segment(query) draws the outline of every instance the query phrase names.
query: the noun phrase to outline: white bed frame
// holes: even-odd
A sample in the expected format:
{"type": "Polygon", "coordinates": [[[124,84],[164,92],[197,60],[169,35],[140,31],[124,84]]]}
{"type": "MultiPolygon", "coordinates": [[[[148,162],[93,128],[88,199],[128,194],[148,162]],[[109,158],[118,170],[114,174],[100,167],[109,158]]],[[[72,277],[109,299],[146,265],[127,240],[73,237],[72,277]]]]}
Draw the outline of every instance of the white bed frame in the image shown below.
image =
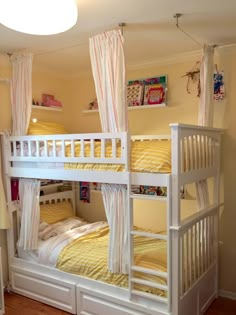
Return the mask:
{"type": "MultiPolygon", "coordinates": [[[[15,256],[15,243],[17,236],[13,228],[8,231],[8,248],[10,272],[10,279],[13,291],[56,307],[74,314],[99,315],[162,315],[166,314],[179,315],[196,315],[203,314],[218,292],[218,218],[220,203],[219,191],[220,187],[220,147],[222,130],[204,127],[176,124],[171,124],[172,157],[172,174],[135,173],[129,171],[130,136],[126,133],[41,136],[7,137],[2,137],[2,146],[8,203],[8,207],[12,222],[17,212],[17,206],[11,200],[10,177],[17,177],[101,182],[126,184],[129,194],[128,203],[130,228],[130,257],[129,288],[125,289],[70,274],[20,259],[15,256]],[[132,265],[133,257],[131,235],[136,234],[133,230],[133,198],[151,198],[160,199],[167,202],[167,236],[156,235],[155,238],[163,238],[167,240],[167,272],[159,272],[138,267],[132,265]],[[184,220],[181,220],[180,193],[181,186],[208,178],[213,178],[214,185],[213,204],[209,207],[200,211],[184,220]],[[159,288],[167,292],[167,298],[141,292],[133,289],[133,284],[141,281],[134,278],[134,271],[139,271],[160,276],[166,279],[167,285],[154,284],[144,281],[140,283],[159,288]],[[123,172],[99,171],[64,170],[62,166],[66,162],[123,164],[125,168],[123,172]],[[166,186],[168,192],[167,197],[157,197],[131,194],[131,185],[143,185],[166,186]],[[47,149],[47,142],[51,143],[54,148],[53,157],[49,157],[46,149],[46,156],[40,156],[40,148],[42,144],[47,149]],[[97,139],[101,140],[102,152],[101,159],[93,156],[94,144],[97,139]],[[105,158],[105,148],[107,139],[113,143],[113,158],[105,158]],[[84,157],[83,143],[90,141],[92,157],[84,157]],[[75,144],[76,140],[81,140],[82,154],[80,158],[75,157],[75,144]],[[121,157],[116,157],[116,140],[122,141],[121,157]],[[66,158],[65,151],[65,144],[70,143],[72,156],[66,158]],[[61,145],[62,157],[56,157],[56,146],[61,145]],[[33,142],[36,147],[36,155],[31,157],[31,146],[33,142]],[[24,156],[23,148],[25,144],[28,149],[28,156],[24,156]],[[20,157],[17,147],[20,143],[20,157]]],[[[53,197],[60,198],[73,198],[67,192],[53,197]]],[[[167,137],[155,137],[162,141],[167,137]]],[[[146,136],[141,137],[143,141],[148,140],[146,136]]]]}

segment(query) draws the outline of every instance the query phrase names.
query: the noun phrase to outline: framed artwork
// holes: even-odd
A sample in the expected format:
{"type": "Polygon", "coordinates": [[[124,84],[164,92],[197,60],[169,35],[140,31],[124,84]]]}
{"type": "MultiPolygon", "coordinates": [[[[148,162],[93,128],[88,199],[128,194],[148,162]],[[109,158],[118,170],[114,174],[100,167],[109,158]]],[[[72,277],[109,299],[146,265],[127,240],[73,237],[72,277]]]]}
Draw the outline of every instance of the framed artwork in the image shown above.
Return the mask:
{"type": "Polygon", "coordinates": [[[80,200],[84,202],[89,203],[90,201],[90,183],[88,182],[80,182],[80,200]]]}
{"type": "Polygon", "coordinates": [[[143,80],[144,86],[144,95],[143,104],[146,105],[150,105],[161,104],[166,103],[167,82],[167,76],[161,76],[157,77],[149,78],[143,80]]]}
{"type": "Polygon", "coordinates": [[[214,100],[219,101],[223,100],[225,96],[224,76],[224,72],[222,71],[216,71],[214,74],[214,100]]]}
{"type": "Polygon", "coordinates": [[[143,83],[139,80],[135,81],[130,81],[128,82],[127,91],[127,106],[138,106],[142,105],[143,99],[143,83]]]}
{"type": "Polygon", "coordinates": [[[153,77],[142,79],[140,79],[128,81],[127,92],[127,105],[129,106],[152,105],[158,104],[162,104],[166,103],[167,81],[167,77],[168,76],[165,75],[161,76],[153,77]]]}

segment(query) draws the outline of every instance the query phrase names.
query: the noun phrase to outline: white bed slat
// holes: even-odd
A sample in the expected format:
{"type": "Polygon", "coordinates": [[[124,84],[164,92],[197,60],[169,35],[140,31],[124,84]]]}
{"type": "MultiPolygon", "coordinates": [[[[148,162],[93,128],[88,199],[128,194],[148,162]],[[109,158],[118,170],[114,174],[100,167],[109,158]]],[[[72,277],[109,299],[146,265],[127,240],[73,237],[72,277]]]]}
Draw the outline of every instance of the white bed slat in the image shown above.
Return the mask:
{"type": "Polygon", "coordinates": [[[81,139],[80,142],[80,157],[83,157],[81,158],[85,157],[85,146],[84,148],[85,144],[84,139],[81,139]]]}
{"type": "Polygon", "coordinates": [[[133,290],[132,293],[139,296],[147,298],[163,303],[167,304],[168,303],[168,299],[160,296],[149,293],[143,292],[144,291],[133,290]]]}
{"type": "Polygon", "coordinates": [[[95,157],[95,152],[94,143],[94,139],[91,139],[90,142],[90,146],[91,152],[90,153],[90,157],[93,158],[95,157]]]}
{"type": "Polygon", "coordinates": [[[56,140],[53,140],[52,145],[53,143],[53,155],[52,153],[53,157],[56,157],[56,140]]]}
{"type": "Polygon", "coordinates": [[[40,142],[38,141],[36,141],[36,156],[39,157],[40,155],[39,149],[40,147],[40,142]]]}
{"type": "Polygon", "coordinates": [[[193,138],[191,137],[189,137],[189,144],[190,158],[190,170],[193,170],[194,168],[194,162],[193,155],[194,157],[193,152],[193,138]]]}
{"type": "Polygon", "coordinates": [[[159,283],[152,281],[145,280],[138,278],[133,278],[135,277],[131,278],[131,281],[134,283],[140,284],[151,287],[159,289],[164,291],[168,291],[168,287],[165,285],[163,285],[159,283]]]}
{"type": "Polygon", "coordinates": [[[64,139],[61,143],[61,152],[63,153],[61,153],[64,158],[66,156],[65,147],[65,141],[64,139]]]}
{"type": "Polygon", "coordinates": [[[165,279],[167,279],[167,272],[160,271],[156,270],[143,267],[139,267],[139,266],[134,265],[130,268],[134,271],[140,272],[143,273],[152,275],[161,277],[165,279]]]}
{"type": "Polygon", "coordinates": [[[102,139],[101,142],[101,158],[105,158],[105,149],[106,139],[102,139]]]}
{"type": "Polygon", "coordinates": [[[166,241],[167,239],[167,235],[161,234],[151,233],[139,231],[136,230],[134,231],[129,232],[131,233],[131,235],[143,236],[144,237],[153,238],[161,240],[165,240],[166,241]]]}
{"type": "Polygon", "coordinates": [[[46,140],[44,140],[44,155],[47,156],[48,156],[48,144],[46,140]]]}
{"type": "Polygon", "coordinates": [[[73,138],[70,142],[71,152],[71,157],[75,157],[75,142],[73,138]]]}
{"type": "Polygon", "coordinates": [[[116,140],[114,139],[112,139],[112,157],[115,158],[117,156],[116,151],[116,140]]]}

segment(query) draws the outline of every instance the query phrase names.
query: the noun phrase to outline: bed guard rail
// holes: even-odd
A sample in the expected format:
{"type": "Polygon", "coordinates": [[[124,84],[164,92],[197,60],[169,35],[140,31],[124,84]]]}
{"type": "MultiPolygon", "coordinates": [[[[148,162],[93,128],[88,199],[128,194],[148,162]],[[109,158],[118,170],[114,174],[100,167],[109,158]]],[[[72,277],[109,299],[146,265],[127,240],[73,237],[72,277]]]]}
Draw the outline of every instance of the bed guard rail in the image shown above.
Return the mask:
{"type": "Polygon", "coordinates": [[[120,133],[98,133],[51,135],[23,136],[4,136],[5,140],[5,151],[7,154],[7,160],[10,162],[51,162],[74,163],[107,163],[128,165],[128,135],[125,131],[120,133]]]}

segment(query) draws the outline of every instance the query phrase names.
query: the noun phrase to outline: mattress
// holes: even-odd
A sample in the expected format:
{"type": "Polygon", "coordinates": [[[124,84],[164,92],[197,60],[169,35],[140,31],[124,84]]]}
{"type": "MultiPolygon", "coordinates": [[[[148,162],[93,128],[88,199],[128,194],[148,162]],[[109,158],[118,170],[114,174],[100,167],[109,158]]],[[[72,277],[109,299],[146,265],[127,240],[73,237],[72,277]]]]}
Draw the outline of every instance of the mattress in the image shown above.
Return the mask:
{"type": "MultiPolygon", "coordinates": [[[[131,147],[130,166],[132,172],[171,173],[171,145],[170,141],[149,140],[151,141],[131,141],[131,147]]],[[[64,169],[94,170],[99,171],[111,171],[118,172],[124,170],[124,166],[119,164],[77,163],[64,163],[64,169]]],[[[39,157],[53,157],[55,153],[56,157],[62,157],[62,149],[61,142],[57,140],[56,151],[48,141],[47,149],[45,149],[43,141],[39,149],[39,157]]],[[[52,168],[61,167],[63,163],[52,163],[28,162],[14,162],[14,166],[19,167],[35,167],[52,168]]],[[[101,158],[101,141],[94,142],[94,158],[101,158]]],[[[26,143],[22,151],[19,146],[17,150],[17,156],[27,157],[29,154],[27,143],[26,143]]],[[[77,157],[81,157],[81,148],[80,141],[75,141],[74,156],[77,157]]],[[[84,157],[91,157],[91,145],[85,141],[84,150],[84,157]]],[[[106,145],[105,154],[106,158],[112,158],[112,144],[108,142],[106,145]]],[[[71,144],[65,144],[65,153],[66,157],[71,157],[71,144]]],[[[32,140],[31,147],[31,156],[33,157],[37,155],[37,149],[35,144],[32,140]]],[[[118,142],[116,145],[116,157],[121,157],[121,147],[118,142]]]]}
{"type": "MultiPolygon", "coordinates": [[[[127,288],[128,286],[128,275],[117,273],[112,273],[107,270],[108,260],[108,253],[109,231],[109,227],[103,227],[92,233],[83,237],[76,239],[66,246],[61,251],[57,261],[57,268],[63,271],[83,276],[114,285],[127,288]]],[[[137,266],[156,270],[166,272],[167,268],[166,241],[148,238],[134,235],[134,264],[137,266]]],[[[166,280],[159,277],[136,272],[134,276],[140,279],[152,281],[166,285],[166,280]]],[[[135,285],[135,289],[155,294],[165,296],[165,292],[159,289],[143,286],[145,285],[135,285]]]]}
{"type": "MultiPolygon", "coordinates": [[[[102,221],[93,223],[86,223],[82,226],[65,232],[61,234],[50,237],[46,241],[39,240],[38,250],[32,251],[26,251],[18,247],[18,256],[29,261],[34,262],[48,266],[57,268],[62,271],[82,276],[121,287],[128,288],[128,275],[109,272],[107,268],[108,262],[108,253],[109,231],[107,223],[102,221]]],[[[166,242],[162,240],[158,240],[139,236],[134,236],[134,264],[138,266],[144,267],[166,272],[167,267],[166,254],[166,242]]],[[[151,280],[161,284],[166,284],[166,280],[160,277],[138,273],[134,276],[146,280],[151,280]]],[[[167,292],[154,288],[147,287],[143,285],[136,285],[136,289],[164,296],[167,292]]]]}

